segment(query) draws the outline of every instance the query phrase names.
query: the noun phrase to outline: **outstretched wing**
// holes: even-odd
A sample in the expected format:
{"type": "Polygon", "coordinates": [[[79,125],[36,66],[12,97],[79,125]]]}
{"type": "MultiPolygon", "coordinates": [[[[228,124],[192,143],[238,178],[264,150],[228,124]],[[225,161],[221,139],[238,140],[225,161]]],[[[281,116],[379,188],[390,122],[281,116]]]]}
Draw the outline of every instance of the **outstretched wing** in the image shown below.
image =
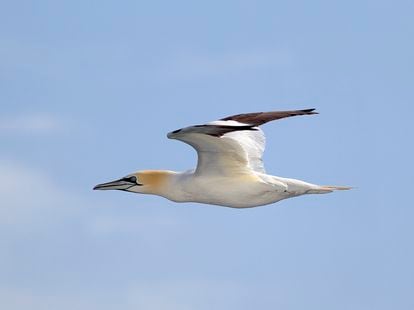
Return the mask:
{"type": "Polygon", "coordinates": [[[257,126],[261,125],[270,121],[276,120],[288,117],[296,116],[301,115],[306,115],[319,114],[313,109],[305,109],[303,110],[281,111],[265,112],[261,112],[242,114],[235,115],[224,118],[221,120],[231,120],[246,124],[249,124],[257,126]]]}
{"type": "Polygon", "coordinates": [[[180,140],[190,145],[195,148],[198,154],[198,161],[195,173],[206,175],[210,174],[219,175],[231,175],[253,171],[261,173],[265,173],[262,157],[265,147],[265,137],[263,132],[258,126],[270,121],[292,116],[317,114],[312,108],[306,110],[267,112],[240,114],[227,117],[220,120],[201,125],[192,126],[180,129],[169,133],[168,138],[180,140]]]}

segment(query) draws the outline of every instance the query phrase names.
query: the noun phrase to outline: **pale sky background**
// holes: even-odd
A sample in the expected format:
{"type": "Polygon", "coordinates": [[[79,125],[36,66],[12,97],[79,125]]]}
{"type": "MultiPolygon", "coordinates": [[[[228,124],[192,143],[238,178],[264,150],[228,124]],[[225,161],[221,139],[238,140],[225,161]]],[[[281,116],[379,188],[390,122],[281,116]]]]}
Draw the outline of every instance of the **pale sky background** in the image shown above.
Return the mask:
{"type": "Polygon", "coordinates": [[[252,309],[319,310],[414,309],[414,208],[413,204],[414,26],[414,1],[405,1],[61,1],[16,1],[1,1],[0,12],[0,308],[9,310],[78,309],[243,310],[252,309]],[[158,197],[124,193],[91,191],[93,186],[145,168],[184,170],[195,165],[195,152],[185,144],[166,139],[166,132],[188,125],[201,123],[236,113],[316,107],[320,115],[283,120],[264,126],[268,141],[265,157],[268,173],[319,183],[356,186],[353,191],[300,197],[265,207],[243,210],[196,204],[176,204],[158,197]]]}

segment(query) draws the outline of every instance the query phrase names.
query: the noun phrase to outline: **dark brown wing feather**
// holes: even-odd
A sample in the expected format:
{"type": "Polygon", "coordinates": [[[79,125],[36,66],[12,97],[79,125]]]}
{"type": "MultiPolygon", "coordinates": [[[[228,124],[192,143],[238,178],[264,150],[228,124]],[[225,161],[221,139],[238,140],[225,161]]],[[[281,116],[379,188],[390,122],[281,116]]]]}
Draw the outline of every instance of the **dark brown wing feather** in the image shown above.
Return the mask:
{"type": "Polygon", "coordinates": [[[258,130],[258,128],[250,125],[242,126],[236,126],[216,125],[197,125],[199,126],[194,126],[197,127],[202,128],[203,132],[204,133],[209,135],[218,137],[222,136],[227,133],[237,131],[249,130],[253,131],[258,130]]]}
{"type": "Polygon", "coordinates": [[[305,109],[303,110],[284,111],[262,112],[241,114],[230,116],[220,120],[231,120],[246,124],[257,126],[267,123],[267,122],[293,116],[319,114],[313,110],[316,109],[305,109]]]}
{"type": "Polygon", "coordinates": [[[185,128],[179,129],[169,133],[169,137],[172,137],[181,133],[200,133],[212,136],[219,137],[220,137],[227,133],[237,131],[249,130],[253,131],[257,131],[259,129],[256,127],[251,125],[239,126],[216,125],[211,125],[208,124],[204,125],[198,125],[192,126],[185,128]]]}

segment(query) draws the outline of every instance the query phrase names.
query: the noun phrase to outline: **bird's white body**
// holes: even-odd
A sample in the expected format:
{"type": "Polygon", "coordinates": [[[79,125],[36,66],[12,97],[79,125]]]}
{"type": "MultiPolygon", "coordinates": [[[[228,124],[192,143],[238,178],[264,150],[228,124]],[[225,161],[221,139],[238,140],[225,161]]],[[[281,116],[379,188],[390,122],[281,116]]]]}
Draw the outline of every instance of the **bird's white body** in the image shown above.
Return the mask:
{"type": "Polygon", "coordinates": [[[304,194],[313,189],[317,189],[319,186],[297,180],[277,177],[259,173],[254,173],[236,176],[236,177],[210,175],[206,177],[198,175],[192,171],[180,173],[171,173],[167,181],[164,186],[165,191],[161,191],[160,195],[170,200],[177,202],[196,202],[238,208],[247,208],[270,204],[285,199],[304,194]]]}
{"type": "Polygon", "coordinates": [[[149,170],[137,172],[115,181],[98,185],[94,189],[117,189],[132,192],[159,195],[176,202],[196,202],[238,208],[249,208],[273,203],[284,199],[306,194],[321,194],[339,190],[349,189],[349,187],[323,186],[313,184],[298,180],[278,177],[266,174],[263,163],[262,157],[265,147],[265,136],[263,132],[258,126],[272,120],[298,115],[305,115],[316,114],[313,109],[305,110],[241,114],[229,117],[202,125],[186,127],[169,133],[167,137],[182,141],[194,147],[198,155],[198,161],[196,169],[182,173],[170,171],[156,170],[149,170]]]}

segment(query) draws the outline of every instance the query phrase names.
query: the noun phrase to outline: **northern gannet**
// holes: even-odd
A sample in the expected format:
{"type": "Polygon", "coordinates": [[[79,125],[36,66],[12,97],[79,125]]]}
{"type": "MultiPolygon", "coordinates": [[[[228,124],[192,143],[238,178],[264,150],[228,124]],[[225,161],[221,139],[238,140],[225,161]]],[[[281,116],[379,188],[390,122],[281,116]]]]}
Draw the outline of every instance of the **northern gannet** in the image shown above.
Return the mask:
{"type": "Polygon", "coordinates": [[[115,181],[96,185],[94,190],[119,190],[138,193],[158,195],[175,202],[195,202],[237,208],[244,208],[255,207],[270,204],[281,200],[306,194],[320,194],[329,193],[335,190],[347,190],[351,187],[339,186],[321,186],[294,179],[278,177],[266,174],[262,159],[265,146],[265,136],[263,132],[258,126],[271,121],[293,116],[318,114],[313,108],[304,110],[263,112],[233,115],[219,120],[200,125],[196,125],[176,130],[167,134],[168,138],[182,141],[190,145],[197,151],[198,157],[197,167],[193,170],[184,172],[178,172],[162,170],[147,170],[135,172],[115,181]]]}

